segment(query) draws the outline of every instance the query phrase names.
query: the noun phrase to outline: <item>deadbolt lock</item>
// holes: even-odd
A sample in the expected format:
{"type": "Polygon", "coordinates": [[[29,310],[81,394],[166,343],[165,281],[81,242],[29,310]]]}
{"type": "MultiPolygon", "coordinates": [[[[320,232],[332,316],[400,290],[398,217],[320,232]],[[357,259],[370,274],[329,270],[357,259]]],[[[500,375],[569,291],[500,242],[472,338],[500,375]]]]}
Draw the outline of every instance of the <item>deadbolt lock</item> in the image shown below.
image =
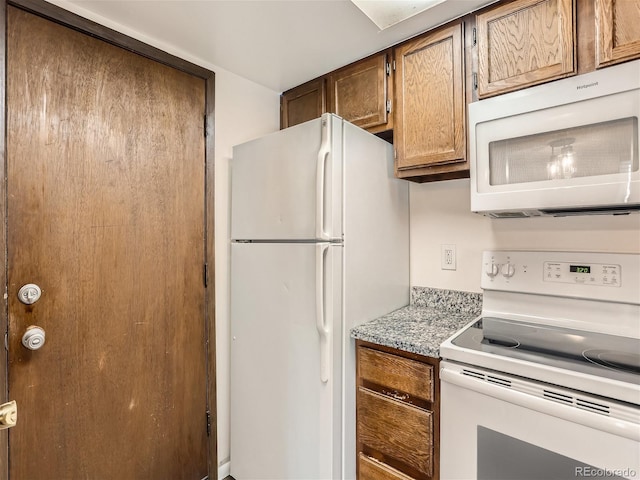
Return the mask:
{"type": "Polygon", "coordinates": [[[19,289],[18,296],[19,300],[23,303],[27,305],[31,305],[38,301],[41,296],[42,292],[39,286],[35,284],[26,284],[19,289]]]}
{"type": "Polygon", "coordinates": [[[17,404],[14,400],[0,405],[0,430],[10,428],[16,425],[17,419],[17,404]]]}

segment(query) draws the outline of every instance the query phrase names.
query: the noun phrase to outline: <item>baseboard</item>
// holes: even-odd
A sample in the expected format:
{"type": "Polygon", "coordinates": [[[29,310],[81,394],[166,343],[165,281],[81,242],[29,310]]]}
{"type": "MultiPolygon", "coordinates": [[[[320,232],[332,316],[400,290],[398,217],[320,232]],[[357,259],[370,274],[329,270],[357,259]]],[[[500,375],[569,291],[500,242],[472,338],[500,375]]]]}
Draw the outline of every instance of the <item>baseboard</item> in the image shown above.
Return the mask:
{"type": "Polygon", "coordinates": [[[227,461],[227,462],[219,466],[218,473],[218,480],[223,480],[227,477],[230,476],[230,461],[227,461]]]}

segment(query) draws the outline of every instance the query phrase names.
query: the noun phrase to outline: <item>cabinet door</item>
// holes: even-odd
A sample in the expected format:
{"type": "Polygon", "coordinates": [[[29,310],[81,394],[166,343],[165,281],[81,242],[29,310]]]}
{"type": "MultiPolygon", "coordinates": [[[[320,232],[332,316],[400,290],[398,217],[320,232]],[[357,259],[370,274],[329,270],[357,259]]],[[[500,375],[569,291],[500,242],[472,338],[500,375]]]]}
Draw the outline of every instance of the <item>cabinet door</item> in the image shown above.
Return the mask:
{"type": "Polygon", "coordinates": [[[400,177],[412,176],[406,172],[412,168],[465,162],[465,110],[462,35],[462,23],[458,23],[408,42],[396,48],[395,54],[396,62],[396,101],[394,139],[396,147],[396,166],[400,177]]]}
{"type": "Polygon", "coordinates": [[[517,0],[497,7],[477,16],[478,70],[478,97],[482,98],[519,89],[552,80],[568,76],[575,73],[575,46],[574,9],[573,0],[517,0]]]}
{"type": "Polygon", "coordinates": [[[389,81],[390,65],[387,52],[385,52],[352,64],[333,73],[329,77],[328,86],[329,110],[350,122],[362,128],[377,132],[387,130],[393,126],[388,123],[391,117],[388,113],[389,88],[391,84],[389,81]]]}
{"type": "Polygon", "coordinates": [[[294,88],[283,93],[281,97],[281,129],[282,129],[320,117],[326,110],[326,93],[325,78],[319,78],[294,88]]]}
{"type": "Polygon", "coordinates": [[[597,33],[596,38],[597,60],[597,66],[600,67],[640,57],[640,0],[596,0],[596,25],[597,33]]]}

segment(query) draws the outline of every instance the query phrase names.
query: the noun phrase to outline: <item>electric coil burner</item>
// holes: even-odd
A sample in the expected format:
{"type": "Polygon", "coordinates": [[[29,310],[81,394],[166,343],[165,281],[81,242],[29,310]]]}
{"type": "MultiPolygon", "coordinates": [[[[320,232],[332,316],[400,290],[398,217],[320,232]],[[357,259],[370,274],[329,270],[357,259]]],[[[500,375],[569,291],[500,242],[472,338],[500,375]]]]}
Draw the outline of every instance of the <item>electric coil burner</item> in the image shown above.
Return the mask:
{"type": "Polygon", "coordinates": [[[535,480],[546,478],[640,478],[640,255],[626,254],[509,251],[484,253],[481,285],[484,291],[482,315],[443,344],[439,352],[444,360],[441,364],[441,475],[442,479],[535,480]]]}

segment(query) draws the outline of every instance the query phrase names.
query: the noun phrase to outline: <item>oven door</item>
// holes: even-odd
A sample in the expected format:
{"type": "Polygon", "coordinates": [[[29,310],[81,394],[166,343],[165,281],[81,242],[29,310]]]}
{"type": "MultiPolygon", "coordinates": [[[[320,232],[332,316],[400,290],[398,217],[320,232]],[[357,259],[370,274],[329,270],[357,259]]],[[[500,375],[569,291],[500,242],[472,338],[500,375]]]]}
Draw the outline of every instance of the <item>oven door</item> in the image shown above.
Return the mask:
{"type": "Polygon", "coordinates": [[[443,361],[441,365],[441,479],[446,480],[460,479],[497,480],[523,480],[593,478],[640,478],[640,408],[557,387],[474,367],[443,361]]]}

